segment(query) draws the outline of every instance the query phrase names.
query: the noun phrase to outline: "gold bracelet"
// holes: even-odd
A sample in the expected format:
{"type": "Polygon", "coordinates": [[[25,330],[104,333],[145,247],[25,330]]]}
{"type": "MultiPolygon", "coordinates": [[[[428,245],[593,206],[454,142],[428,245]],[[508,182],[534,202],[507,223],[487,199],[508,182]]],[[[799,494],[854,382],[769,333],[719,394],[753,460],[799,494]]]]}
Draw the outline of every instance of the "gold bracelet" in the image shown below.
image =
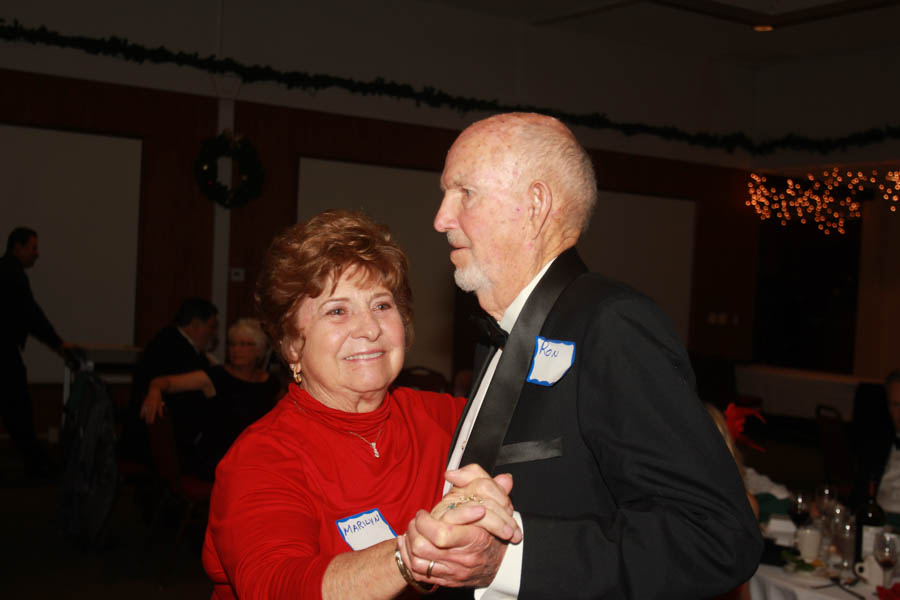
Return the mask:
{"type": "Polygon", "coordinates": [[[430,589],[425,587],[419,582],[413,578],[412,574],[403,561],[399,548],[395,550],[394,556],[401,574],[408,584],[410,586],[420,594],[428,594],[432,593],[438,589],[438,584],[430,584],[433,586],[430,589]]]}

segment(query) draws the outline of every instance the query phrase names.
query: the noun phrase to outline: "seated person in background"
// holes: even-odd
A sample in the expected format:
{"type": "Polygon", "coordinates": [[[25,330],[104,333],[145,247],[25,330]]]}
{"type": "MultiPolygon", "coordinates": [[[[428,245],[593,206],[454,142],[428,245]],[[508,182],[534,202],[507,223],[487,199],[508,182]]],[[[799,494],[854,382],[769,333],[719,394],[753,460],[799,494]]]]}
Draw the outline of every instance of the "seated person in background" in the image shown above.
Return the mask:
{"type": "MultiPolygon", "coordinates": [[[[403,533],[418,510],[435,505],[434,512],[448,523],[479,522],[478,535],[518,541],[522,535],[513,518],[508,493],[513,483],[507,475],[480,478],[440,499],[450,441],[466,400],[443,394],[390,386],[399,373],[413,336],[411,294],[407,277],[407,259],[386,228],[357,213],[328,211],[286,230],[273,241],[264,259],[255,298],[273,342],[291,368],[295,380],[277,406],[240,436],[217,467],[202,562],[214,585],[213,598],[391,598],[427,587],[415,580],[400,553],[396,533],[403,533]]],[[[428,575],[440,576],[477,566],[431,563],[428,575]]],[[[446,475],[450,481],[467,474],[464,469],[446,475]]]]}
{"type": "Polygon", "coordinates": [[[886,377],[885,386],[887,398],[887,411],[889,418],[881,419],[881,423],[870,423],[871,427],[879,426],[878,431],[871,431],[859,449],[859,468],[858,486],[857,497],[862,502],[868,495],[868,483],[873,480],[877,482],[877,502],[888,514],[888,520],[891,524],[900,525],[900,447],[900,436],[900,369],[895,369],[886,377]]]}
{"type": "MultiPolygon", "coordinates": [[[[728,449],[736,464],[742,480],[746,482],[746,473],[743,458],[740,451],[737,447],[733,437],[729,431],[725,417],[722,412],[710,403],[704,403],[707,410],[724,440],[728,449]]],[[[755,516],[759,517],[759,505],[754,495],[747,489],[747,494],[748,500],[755,516]]]]}
{"type": "Polygon", "coordinates": [[[197,476],[212,481],[216,465],[242,431],[265,414],[273,407],[283,391],[281,383],[265,369],[269,354],[268,340],[256,319],[240,319],[230,326],[227,333],[227,363],[223,366],[215,366],[182,374],[157,377],[151,381],[141,409],[141,417],[149,424],[164,413],[168,395],[200,390],[207,399],[216,398],[208,405],[208,410],[196,449],[194,471],[197,476]]]}
{"type": "MultiPolygon", "coordinates": [[[[131,405],[120,450],[123,455],[146,464],[152,464],[146,427],[139,417],[140,409],[152,379],[166,375],[180,374],[209,368],[212,362],[208,353],[213,351],[217,345],[218,326],[217,307],[208,301],[200,298],[188,298],[182,303],[175,316],[174,323],[165,327],[147,344],[137,365],[133,376],[131,405]]],[[[179,456],[183,464],[192,463],[196,444],[206,415],[204,394],[198,390],[171,395],[167,398],[169,414],[173,421],[179,456]]]]}
{"type": "MultiPolygon", "coordinates": [[[[745,480],[745,469],[742,455],[737,447],[733,437],[729,431],[726,420],[722,412],[710,403],[704,403],[706,408],[723,438],[728,449],[734,459],[742,479],[745,480]]],[[[750,600],[749,584],[744,583],[730,592],[716,597],[716,600],[750,600]]],[[[759,506],[755,497],[748,489],[746,493],[749,502],[755,516],[759,518],[759,506]]]]}

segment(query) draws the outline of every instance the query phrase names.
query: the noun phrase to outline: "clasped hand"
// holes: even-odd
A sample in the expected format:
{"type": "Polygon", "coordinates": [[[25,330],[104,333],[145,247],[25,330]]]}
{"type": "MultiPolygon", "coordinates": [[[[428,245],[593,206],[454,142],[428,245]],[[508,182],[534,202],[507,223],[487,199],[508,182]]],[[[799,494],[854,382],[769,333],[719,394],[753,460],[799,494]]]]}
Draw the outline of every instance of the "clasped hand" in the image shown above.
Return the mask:
{"type": "Polygon", "coordinates": [[[513,508],[509,495],[513,484],[511,474],[502,474],[492,478],[475,463],[454,471],[447,472],[446,478],[454,486],[430,512],[420,510],[410,523],[407,532],[399,541],[401,555],[417,580],[449,587],[486,587],[493,579],[505,553],[507,544],[521,542],[522,532],[513,516],[513,508]]]}

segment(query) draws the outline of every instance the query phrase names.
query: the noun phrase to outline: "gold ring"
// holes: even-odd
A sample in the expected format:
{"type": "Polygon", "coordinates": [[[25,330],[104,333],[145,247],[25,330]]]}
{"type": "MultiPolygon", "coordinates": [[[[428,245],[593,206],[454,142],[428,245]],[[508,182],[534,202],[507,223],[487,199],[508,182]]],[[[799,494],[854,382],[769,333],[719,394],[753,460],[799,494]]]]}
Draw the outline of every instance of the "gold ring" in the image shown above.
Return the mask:
{"type": "Polygon", "coordinates": [[[431,560],[428,566],[426,573],[426,577],[430,578],[432,575],[432,570],[434,566],[435,562],[434,560],[431,560]]]}

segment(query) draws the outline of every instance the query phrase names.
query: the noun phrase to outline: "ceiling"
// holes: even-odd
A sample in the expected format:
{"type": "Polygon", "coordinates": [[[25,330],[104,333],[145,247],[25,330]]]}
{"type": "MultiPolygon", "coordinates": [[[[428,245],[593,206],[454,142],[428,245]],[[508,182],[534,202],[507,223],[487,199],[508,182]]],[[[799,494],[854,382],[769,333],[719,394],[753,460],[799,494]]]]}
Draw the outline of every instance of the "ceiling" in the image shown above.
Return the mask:
{"type": "Polygon", "coordinates": [[[708,58],[733,61],[751,67],[762,67],[794,60],[854,54],[896,48],[900,53],[900,0],[845,0],[834,2],[815,0],[504,0],[426,0],[468,11],[530,25],[675,53],[702,55],[708,58]],[[773,31],[755,32],[752,25],[773,25],[773,31]]]}

